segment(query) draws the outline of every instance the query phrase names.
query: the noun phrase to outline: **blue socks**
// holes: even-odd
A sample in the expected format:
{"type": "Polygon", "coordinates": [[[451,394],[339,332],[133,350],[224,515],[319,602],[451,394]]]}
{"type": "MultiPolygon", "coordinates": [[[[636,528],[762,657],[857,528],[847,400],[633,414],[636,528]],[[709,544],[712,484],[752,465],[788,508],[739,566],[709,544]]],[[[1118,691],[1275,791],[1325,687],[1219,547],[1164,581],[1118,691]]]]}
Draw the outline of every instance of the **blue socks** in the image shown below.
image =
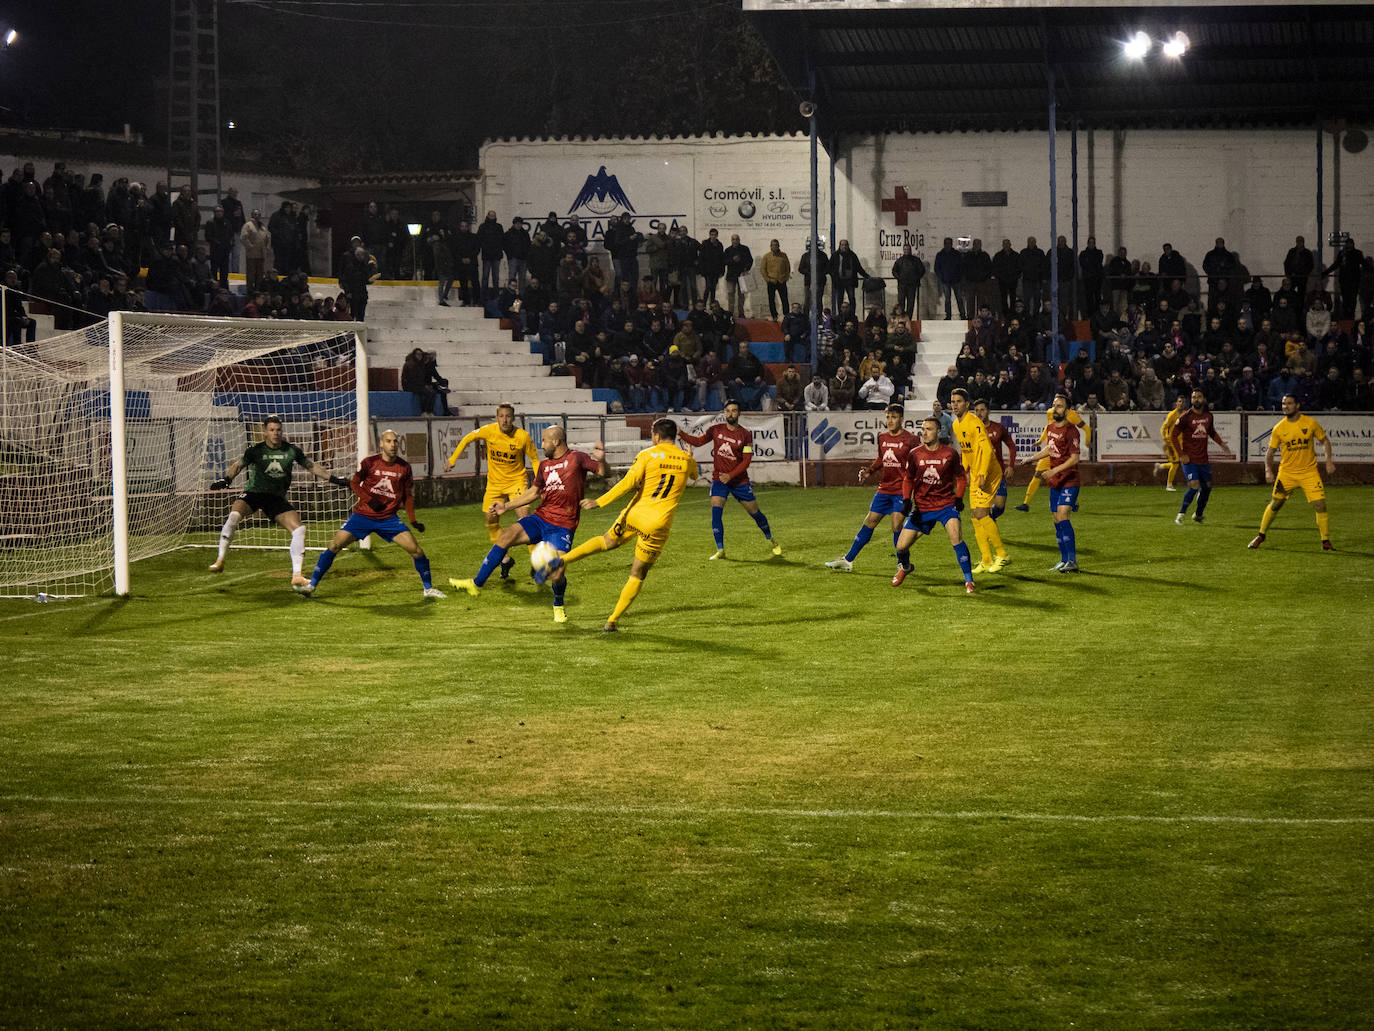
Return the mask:
{"type": "Polygon", "coordinates": [[[474,584],[480,589],[506,558],[507,550],[494,544],[484,559],[474,579],[474,584]]]}
{"type": "Polygon", "coordinates": [[[1060,551],[1061,561],[1076,563],[1076,541],[1074,532],[1070,520],[1065,520],[1055,524],[1055,531],[1060,551]]]}
{"type": "Polygon", "coordinates": [[[970,552],[966,542],[961,541],[958,545],[955,545],[953,549],[959,566],[964,577],[965,583],[972,582],[972,566],[970,552]]]}
{"type": "Polygon", "coordinates": [[[1210,484],[1202,484],[1200,488],[1197,504],[1196,515],[1198,518],[1202,517],[1210,496],[1211,490],[1210,484]]]}
{"type": "MultiPolygon", "coordinates": [[[[1183,497],[1180,509],[1180,514],[1186,513],[1199,491],[1192,488],[1188,488],[1183,497]]],[[[1200,503],[1199,509],[1200,511],[1205,503],[1200,503]]]]}
{"type": "Polygon", "coordinates": [[[432,589],[431,576],[431,569],[429,560],[427,556],[423,554],[413,560],[414,566],[422,581],[423,586],[427,590],[432,589]]]}
{"type": "Polygon", "coordinates": [[[760,510],[752,514],[753,518],[767,540],[771,540],[771,530],[767,519],[763,512],[760,510]]]}
{"type": "Polygon", "coordinates": [[[866,524],[862,524],[849,549],[844,558],[849,562],[853,562],[863,548],[868,544],[872,537],[873,533],[873,529],[866,524]]]}
{"type": "Polygon", "coordinates": [[[719,507],[713,506],[711,512],[711,523],[714,540],[717,550],[724,549],[723,507],[719,507]]]}
{"type": "Polygon", "coordinates": [[[555,607],[563,607],[566,587],[566,575],[550,580],[550,584],[553,596],[553,603],[555,607]]]}
{"type": "Polygon", "coordinates": [[[311,583],[312,587],[317,586],[319,582],[332,565],[335,557],[335,553],[327,547],[321,553],[314,568],[311,578],[311,583]]]}

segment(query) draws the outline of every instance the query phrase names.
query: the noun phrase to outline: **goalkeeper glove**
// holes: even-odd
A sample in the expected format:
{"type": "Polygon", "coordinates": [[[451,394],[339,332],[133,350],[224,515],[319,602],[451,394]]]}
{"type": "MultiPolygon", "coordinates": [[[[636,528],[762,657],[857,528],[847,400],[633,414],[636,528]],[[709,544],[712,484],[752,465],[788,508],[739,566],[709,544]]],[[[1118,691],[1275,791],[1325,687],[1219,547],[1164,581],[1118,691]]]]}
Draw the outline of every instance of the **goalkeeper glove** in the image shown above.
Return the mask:
{"type": "Polygon", "coordinates": [[[901,511],[902,516],[905,517],[909,516],[912,512],[914,503],[912,498],[904,498],[901,511]]]}
{"type": "Polygon", "coordinates": [[[955,506],[956,512],[962,512],[965,507],[965,503],[963,497],[956,497],[955,502],[955,506]]]}
{"type": "Polygon", "coordinates": [[[210,490],[220,490],[228,488],[231,482],[228,478],[221,478],[212,482],[210,485],[210,490]]]}
{"type": "Polygon", "coordinates": [[[425,532],[425,525],[421,522],[413,520],[411,524],[416,531],[421,533],[425,532]]]}
{"type": "Polygon", "coordinates": [[[328,478],[328,482],[333,485],[346,488],[350,486],[350,479],[336,475],[332,475],[328,478]]]}
{"type": "Polygon", "coordinates": [[[373,497],[368,503],[370,507],[376,512],[381,512],[386,508],[387,504],[383,499],[373,497]]]}

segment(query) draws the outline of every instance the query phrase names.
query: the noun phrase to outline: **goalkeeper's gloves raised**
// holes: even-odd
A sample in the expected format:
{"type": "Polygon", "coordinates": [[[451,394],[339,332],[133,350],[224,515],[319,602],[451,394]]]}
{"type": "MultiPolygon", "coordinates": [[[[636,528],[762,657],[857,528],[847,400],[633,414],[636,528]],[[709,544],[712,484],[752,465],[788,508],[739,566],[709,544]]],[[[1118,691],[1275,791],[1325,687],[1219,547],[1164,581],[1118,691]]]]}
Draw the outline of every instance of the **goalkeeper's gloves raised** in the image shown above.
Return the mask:
{"type": "Polygon", "coordinates": [[[910,515],[913,509],[913,499],[908,497],[903,500],[901,512],[902,516],[906,517],[910,515]]]}
{"type": "Polygon", "coordinates": [[[421,533],[425,532],[425,525],[421,522],[414,520],[413,519],[411,525],[416,531],[421,533]]]}
{"type": "Polygon", "coordinates": [[[232,482],[227,478],[221,478],[212,482],[210,485],[210,490],[222,490],[228,488],[232,482]]]}
{"type": "Polygon", "coordinates": [[[333,485],[346,488],[350,486],[352,480],[338,475],[332,475],[328,478],[328,482],[333,485]]]}

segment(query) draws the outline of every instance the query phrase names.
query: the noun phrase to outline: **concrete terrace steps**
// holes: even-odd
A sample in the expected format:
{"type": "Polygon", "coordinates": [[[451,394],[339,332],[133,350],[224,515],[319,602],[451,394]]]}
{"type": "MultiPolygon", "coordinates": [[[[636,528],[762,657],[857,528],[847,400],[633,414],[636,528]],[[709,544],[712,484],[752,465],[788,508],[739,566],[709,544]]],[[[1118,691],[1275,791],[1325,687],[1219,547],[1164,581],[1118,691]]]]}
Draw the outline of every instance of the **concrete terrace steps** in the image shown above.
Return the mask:
{"type": "Polygon", "coordinates": [[[533,353],[527,340],[517,339],[495,319],[487,319],[482,308],[439,307],[433,286],[380,284],[371,288],[367,316],[369,363],[372,368],[400,370],[410,352],[418,347],[436,353],[438,370],[453,384],[448,401],[458,414],[493,419],[497,404],[513,403],[520,412],[538,415],[606,416],[606,403],[595,400],[591,391],[578,388],[572,377],[551,377],[539,354],[533,353]]]}
{"type": "Polygon", "coordinates": [[[907,402],[909,407],[927,407],[934,398],[938,382],[950,365],[954,364],[968,331],[968,323],[964,320],[952,320],[948,321],[928,320],[922,322],[922,333],[918,349],[918,355],[913,363],[912,386],[907,402]]]}

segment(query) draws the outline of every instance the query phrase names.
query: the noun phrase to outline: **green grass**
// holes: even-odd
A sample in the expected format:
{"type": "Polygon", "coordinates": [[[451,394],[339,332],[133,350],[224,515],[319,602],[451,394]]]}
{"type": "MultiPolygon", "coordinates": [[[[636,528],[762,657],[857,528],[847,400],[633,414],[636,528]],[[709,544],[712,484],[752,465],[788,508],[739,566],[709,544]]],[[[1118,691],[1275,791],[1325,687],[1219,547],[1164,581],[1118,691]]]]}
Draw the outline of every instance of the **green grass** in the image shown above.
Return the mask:
{"type": "MultiPolygon", "coordinates": [[[[1218,488],[1205,525],[1173,526],[1178,495],[1155,489],[1089,488],[1076,518],[1083,575],[1060,577],[1045,497],[1000,523],[1015,563],[967,599],[947,542],[921,541],[906,585],[890,589],[890,542],[880,530],[850,576],[819,568],[846,548],[867,506],[869,491],[778,489],[759,494],[787,554],[771,560],[753,524],[733,502],[726,515],[730,560],[713,563],[704,491],[690,492],[663,558],[615,636],[598,632],[625,579],[627,550],[572,567],[568,625],[551,623],[548,593],[521,581],[425,605],[407,558],[395,547],[343,555],[311,601],[288,591],[284,553],[238,552],[219,580],[203,572],[211,553],[192,550],[135,565],[132,599],[0,604],[0,1027],[95,1027],[1188,1028],[1368,1027],[1373,1021],[1374,712],[1371,707],[1374,491],[1332,491],[1334,555],[1319,552],[1310,507],[1290,501],[1262,550],[1246,551],[1266,495],[1257,488],[1218,488]]],[[[476,509],[423,512],[437,583],[472,574],[486,546],[476,509]]],[[[591,514],[582,539],[611,520],[591,514]]]]}

